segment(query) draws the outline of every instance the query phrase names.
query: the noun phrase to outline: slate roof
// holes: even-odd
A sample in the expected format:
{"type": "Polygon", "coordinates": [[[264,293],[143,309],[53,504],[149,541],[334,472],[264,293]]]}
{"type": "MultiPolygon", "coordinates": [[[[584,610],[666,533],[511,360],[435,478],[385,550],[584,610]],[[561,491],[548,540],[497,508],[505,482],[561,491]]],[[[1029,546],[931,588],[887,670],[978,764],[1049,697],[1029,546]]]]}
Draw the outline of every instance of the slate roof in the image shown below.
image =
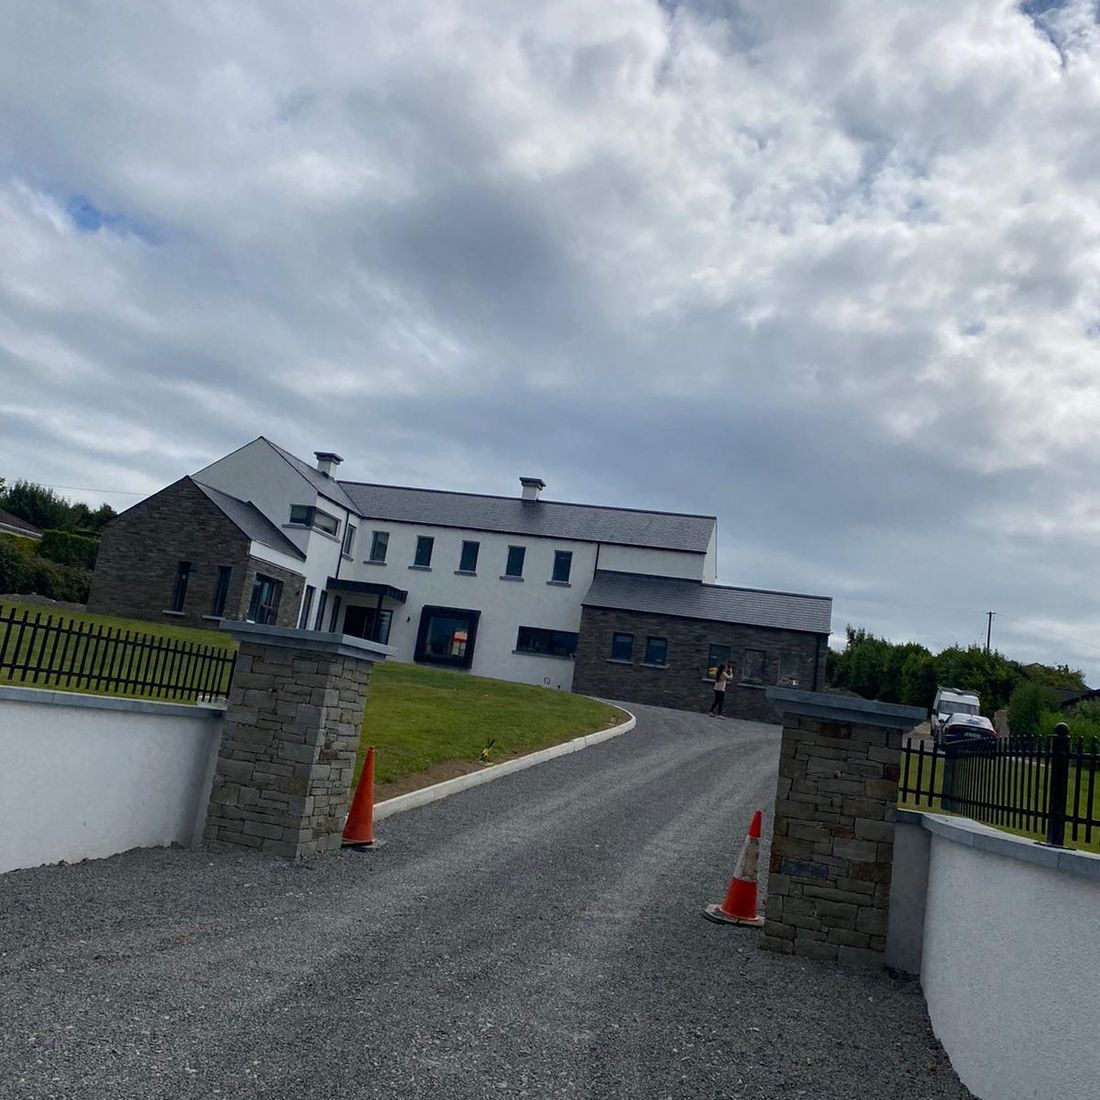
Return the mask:
{"type": "Polygon", "coordinates": [[[502,497],[341,481],[357,512],[370,519],[562,539],[705,553],[717,522],[713,516],[658,512],[549,501],[524,502],[520,497],[502,497]]]}
{"type": "Polygon", "coordinates": [[[705,584],[700,582],[602,571],[596,572],[592,585],[582,602],[586,606],[645,612],[698,619],[827,634],[831,631],[831,597],[808,595],[705,584]]]}
{"type": "Polygon", "coordinates": [[[356,507],[345,491],[340,482],[323,474],[313,466],[264,437],[260,437],[298,471],[319,493],[351,511],[356,511],[356,507]]]}
{"type": "Polygon", "coordinates": [[[250,502],[246,502],[192,479],[193,483],[236,526],[251,540],[301,560],[305,560],[305,555],[296,545],[250,502]]]}
{"type": "Polygon", "coordinates": [[[6,511],[0,509],[0,526],[20,533],[32,538],[39,538],[42,533],[41,529],[25,520],[6,511]]]}

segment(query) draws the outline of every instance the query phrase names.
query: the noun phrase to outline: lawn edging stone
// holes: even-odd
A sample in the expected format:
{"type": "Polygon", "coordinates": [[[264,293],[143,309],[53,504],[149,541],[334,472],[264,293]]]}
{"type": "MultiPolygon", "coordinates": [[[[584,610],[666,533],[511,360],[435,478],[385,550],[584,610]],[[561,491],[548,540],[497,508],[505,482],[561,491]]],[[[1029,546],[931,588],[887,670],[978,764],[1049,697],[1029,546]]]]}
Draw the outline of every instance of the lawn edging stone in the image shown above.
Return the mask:
{"type": "Polygon", "coordinates": [[[617,708],[627,715],[627,720],[607,729],[598,731],[474,772],[409,792],[376,804],[373,811],[373,820],[378,820],[428,804],[552,759],[591,747],[632,730],[636,725],[636,717],[617,704],[617,708]]]}

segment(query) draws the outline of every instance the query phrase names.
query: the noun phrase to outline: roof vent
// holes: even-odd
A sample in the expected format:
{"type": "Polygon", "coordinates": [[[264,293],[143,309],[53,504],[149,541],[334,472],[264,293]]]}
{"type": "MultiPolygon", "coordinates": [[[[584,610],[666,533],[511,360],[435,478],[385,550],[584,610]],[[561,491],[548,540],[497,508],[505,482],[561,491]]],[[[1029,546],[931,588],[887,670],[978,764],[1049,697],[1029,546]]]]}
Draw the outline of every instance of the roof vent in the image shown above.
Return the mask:
{"type": "Polygon", "coordinates": [[[534,502],[538,501],[540,492],[545,488],[545,484],[543,480],[539,478],[525,477],[520,477],[522,488],[522,500],[526,502],[534,502]]]}
{"type": "Polygon", "coordinates": [[[317,461],[316,466],[317,470],[326,477],[332,478],[336,467],[343,461],[342,457],[332,452],[314,452],[317,461]]]}

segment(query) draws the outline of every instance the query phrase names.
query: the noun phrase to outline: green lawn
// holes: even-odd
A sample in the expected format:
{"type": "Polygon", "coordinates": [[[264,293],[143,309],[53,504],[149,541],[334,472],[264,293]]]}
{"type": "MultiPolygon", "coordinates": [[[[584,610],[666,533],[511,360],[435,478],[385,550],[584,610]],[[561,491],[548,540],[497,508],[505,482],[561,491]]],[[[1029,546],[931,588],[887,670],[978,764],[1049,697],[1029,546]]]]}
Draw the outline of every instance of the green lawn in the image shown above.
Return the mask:
{"type": "Polygon", "coordinates": [[[616,724],[625,717],[616,708],[572,693],[404,664],[388,663],[376,666],[367,704],[356,776],[368,745],[376,748],[376,783],[389,783],[448,761],[476,762],[489,740],[495,741],[489,753],[490,762],[498,762],[616,724]]]}

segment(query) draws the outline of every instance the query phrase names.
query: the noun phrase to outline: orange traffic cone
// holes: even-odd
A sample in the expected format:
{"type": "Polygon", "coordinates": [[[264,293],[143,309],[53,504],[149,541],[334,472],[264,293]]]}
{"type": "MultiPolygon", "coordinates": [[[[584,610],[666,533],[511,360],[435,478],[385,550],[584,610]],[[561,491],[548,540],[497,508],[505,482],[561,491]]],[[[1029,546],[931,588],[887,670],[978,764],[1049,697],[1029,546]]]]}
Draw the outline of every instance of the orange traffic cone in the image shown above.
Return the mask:
{"type": "Polygon", "coordinates": [[[342,838],[342,845],[360,850],[378,847],[382,842],[373,838],[373,799],[375,751],[373,747],[369,747],[361,776],[353,798],[342,838]]]}
{"type": "Polygon", "coordinates": [[[759,810],[755,812],[724,901],[719,905],[715,904],[707,906],[703,911],[704,917],[717,923],[731,923],[758,927],[764,925],[764,919],[759,914],[757,908],[757,869],[762,820],[762,814],[759,810]]]}

